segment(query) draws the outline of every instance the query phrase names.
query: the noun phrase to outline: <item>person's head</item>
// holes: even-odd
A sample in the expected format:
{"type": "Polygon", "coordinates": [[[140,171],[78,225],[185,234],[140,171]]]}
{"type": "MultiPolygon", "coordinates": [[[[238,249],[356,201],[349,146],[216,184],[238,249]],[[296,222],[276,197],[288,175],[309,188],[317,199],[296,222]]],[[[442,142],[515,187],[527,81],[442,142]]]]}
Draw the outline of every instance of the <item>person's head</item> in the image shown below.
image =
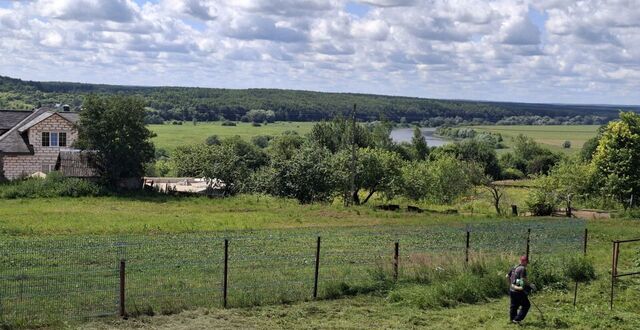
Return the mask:
{"type": "Polygon", "coordinates": [[[527,265],[529,261],[527,256],[525,255],[524,255],[520,257],[520,264],[524,266],[528,266],[527,265]]]}

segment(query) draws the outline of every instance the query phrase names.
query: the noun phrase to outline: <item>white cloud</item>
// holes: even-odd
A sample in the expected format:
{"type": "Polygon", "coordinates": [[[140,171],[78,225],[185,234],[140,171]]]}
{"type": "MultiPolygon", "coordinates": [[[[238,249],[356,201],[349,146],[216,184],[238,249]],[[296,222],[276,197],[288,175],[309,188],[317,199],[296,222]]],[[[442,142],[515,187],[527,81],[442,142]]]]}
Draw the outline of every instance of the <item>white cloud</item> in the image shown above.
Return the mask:
{"type": "Polygon", "coordinates": [[[631,92],[640,88],[640,10],[634,0],[455,0],[162,0],[156,1],[110,0],[39,0],[13,3],[7,8],[0,8],[0,73],[28,79],[81,81],[111,83],[229,87],[270,87],[398,94],[411,96],[560,102],[640,103],[640,94],[631,92]],[[367,10],[357,13],[346,12],[349,2],[358,2],[367,10]],[[540,13],[537,18],[530,15],[532,9],[540,13]]]}

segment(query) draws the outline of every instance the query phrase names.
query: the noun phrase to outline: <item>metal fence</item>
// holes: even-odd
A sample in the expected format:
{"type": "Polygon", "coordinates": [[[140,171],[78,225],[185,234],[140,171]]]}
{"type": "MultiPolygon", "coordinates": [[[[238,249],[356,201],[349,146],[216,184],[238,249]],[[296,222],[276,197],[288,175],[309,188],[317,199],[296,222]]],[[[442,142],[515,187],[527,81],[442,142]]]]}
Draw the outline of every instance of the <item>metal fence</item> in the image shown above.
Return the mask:
{"type": "Polygon", "coordinates": [[[412,263],[431,258],[442,258],[450,263],[464,263],[478,254],[492,255],[506,253],[515,255],[530,253],[532,258],[571,253],[581,253],[586,246],[585,221],[564,219],[535,222],[502,222],[439,226],[386,226],[193,233],[171,235],[31,237],[0,237],[0,319],[5,322],[47,323],[55,320],[78,319],[109,315],[165,314],[196,307],[246,306],[307,300],[334,296],[339,287],[368,287],[387,277],[401,280],[410,274],[412,263]]]}

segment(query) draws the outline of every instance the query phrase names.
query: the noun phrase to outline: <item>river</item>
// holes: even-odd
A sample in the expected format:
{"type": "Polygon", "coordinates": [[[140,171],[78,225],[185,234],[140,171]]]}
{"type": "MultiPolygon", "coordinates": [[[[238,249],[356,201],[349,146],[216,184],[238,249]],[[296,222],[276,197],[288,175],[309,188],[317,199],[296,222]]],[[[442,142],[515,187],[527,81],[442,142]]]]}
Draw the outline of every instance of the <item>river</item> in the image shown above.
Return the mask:
{"type": "MultiPolygon", "coordinates": [[[[450,142],[443,139],[434,135],[436,128],[421,128],[422,134],[426,141],[428,146],[432,147],[434,146],[438,147],[450,143],[450,142]]],[[[413,135],[414,128],[396,128],[392,130],[390,135],[393,141],[397,143],[406,142],[411,142],[413,135]]]]}

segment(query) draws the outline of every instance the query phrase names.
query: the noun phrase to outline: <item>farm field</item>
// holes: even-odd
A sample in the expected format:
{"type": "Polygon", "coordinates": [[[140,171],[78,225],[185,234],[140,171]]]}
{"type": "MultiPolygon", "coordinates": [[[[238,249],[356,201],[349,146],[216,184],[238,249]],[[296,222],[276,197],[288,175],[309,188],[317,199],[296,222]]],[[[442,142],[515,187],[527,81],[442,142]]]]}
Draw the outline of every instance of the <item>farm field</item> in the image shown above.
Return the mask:
{"type": "Polygon", "coordinates": [[[478,130],[502,134],[505,143],[507,147],[511,147],[512,138],[520,134],[531,137],[536,141],[540,143],[554,151],[564,151],[570,153],[579,151],[587,140],[595,136],[599,125],[546,125],[542,126],[528,125],[491,125],[489,126],[476,126],[470,127],[478,130]],[[568,140],[572,142],[571,149],[566,149],[562,148],[563,142],[568,140]]]}
{"type": "Polygon", "coordinates": [[[184,122],[183,125],[174,125],[170,124],[158,125],[149,125],[150,130],[157,134],[153,141],[157,148],[163,148],[170,151],[181,145],[199,143],[203,143],[210,135],[217,135],[222,138],[238,135],[244,139],[248,140],[252,137],[258,135],[268,135],[275,136],[280,135],[286,131],[295,131],[301,134],[305,134],[310,131],[314,123],[312,122],[280,122],[272,123],[258,127],[254,127],[251,123],[237,122],[237,126],[221,126],[222,122],[214,122],[198,123],[194,126],[191,122],[184,122]]]}
{"type": "MultiPolygon", "coordinates": [[[[305,328],[330,327],[357,328],[368,325],[372,327],[424,327],[441,328],[454,323],[457,328],[505,328],[506,298],[492,298],[473,305],[461,304],[454,308],[428,307],[421,300],[433,284],[421,284],[409,281],[342,299],[294,303],[311,291],[307,280],[312,274],[308,261],[313,258],[313,232],[325,232],[326,246],[334,263],[325,266],[338,268],[322,273],[366,279],[372,274],[340,261],[347,256],[341,249],[358,247],[363,252],[392,251],[391,243],[367,239],[401,226],[404,233],[424,242],[426,248],[449,234],[447,230],[434,237],[421,234],[430,225],[455,229],[488,221],[501,223],[509,228],[522,221],[548,221],[544,219],[509,218],[500,219],[487,215],[447,215],[376,211],[370,205],[347,209],[339,205],[300,205],[293,201],[253,196],[239,196],[227,199],[138,197],[66,198],[0,201],[0,230],[3,242],[18,240],[41,242],[56,240],[58,250],[72,252],[50,262],[59,267],[78,253],[82,253],[81,263],[74,266],[80,268],[111,261],[116,252],[107,246],[99,259],[93,260],[92,251],[82,252],[71,248],[79,244],[98,247],[112,237],[135,236],[149,241],[132,241],[126,253],[131,273],[129,280],[134,295],[154,296],[142,283],[171,283],[182,276],[203,276],[211,282],[190,280],[179,285],[186,285],[173,299],[186,295],[189,302],[218,296],[221,268],[218,262],[220,237],[231,235],[227,230],[263,230],[263,239],[231,238],[232,245],[231,309],[225,310],[216,307],[217,297],[211,307],[171,315],[147,317],[143,308],[140,316],[124,321],[113,318],[91,319],[79,327],[100,329],[140,327],[163,328],[277,328],[288,327],[305,328]],[[262,298],[269,302],[261,307],[236,308],[252,301],[242,297],[243,288],[254,275],[269,271],[275,264],[279,274],[306,281],[300,288],[292,281],[288,296],[269,295],[262,298]],[[260,244],[273,240],[286,250],[272,250],[260,244]],[[269,259],[282,252],[295,253],[294,257],[286,260],[269,259]],[[143,266],[135,266],[150,254],[159,256],[143,266]],[[182,254],[188,258],[181,260],[187,268],[178,268],[181,262],[175,258],[182,254]],[[237,260],[237,253],[246,252],[245,259],[237,260]],[[334,235],[345,238],[332,242],[334,235]],[[305,249],[296,244],[303,241],[305,249]]],[[[597,328],[636,328],[640,325],[638,292],[640,281],[631,278],[622,280],[616,298],[616,310],[608,312],[608,270],[610,266],[611,239],[640,237],[640,229],[636,220],[611,219],[586,222],[590,232],[589,256],[594,260],[598,277],[595,282],[580,288],[578,309],[571,307],[572,291],[564,289],[545,291],[534,299],[544,311],[548,323],[542,324],[536,310],[532,308],[528,324],[532,328],[554,327],[597,328]]],[[[498,237],[511,235],[505,229],[487,232],[494,247],[504,249],[514,243],[498,237]]],[[[626,266],[632,267],[635,248],[622,251],[626,266]]],[[[179,305],[165,309],[153,309],[154,315],[170,314],[180,311],[179,305]]],[[[448,254],[457,261],[445,260],[451,267],[463,265],[460,254],[448,254]]],[[[327,282],[321,282],[321,297],[332,297],[327,282]]],[[[406,238],[401,238],[401,253],[411,253],[406,238]]],[[[105,279],[100,282],[108,288],[116,285],[118,281],[105,279]]],[[[463,241],[454,241],[449,249],[458,248],[463,241]]],[[[270,285],[275,290],[283,290],[282,285],[270,285]]],[[[274,281],[281,277],[260,276],[274,281]]],[[[38,255],[33,248],[28,255],[38,255]]],[[[69,301],[77,297],[69,293],[69,301]]],[[[162,304],[163,295],[157,303],[162,304]]]]}

